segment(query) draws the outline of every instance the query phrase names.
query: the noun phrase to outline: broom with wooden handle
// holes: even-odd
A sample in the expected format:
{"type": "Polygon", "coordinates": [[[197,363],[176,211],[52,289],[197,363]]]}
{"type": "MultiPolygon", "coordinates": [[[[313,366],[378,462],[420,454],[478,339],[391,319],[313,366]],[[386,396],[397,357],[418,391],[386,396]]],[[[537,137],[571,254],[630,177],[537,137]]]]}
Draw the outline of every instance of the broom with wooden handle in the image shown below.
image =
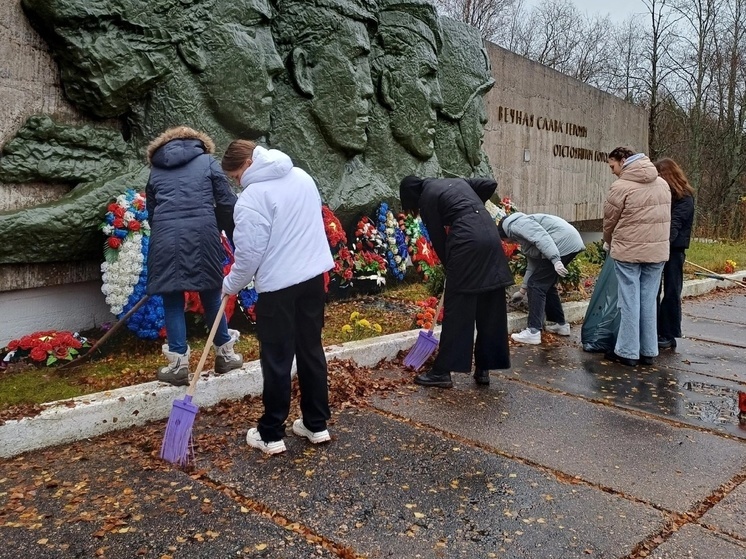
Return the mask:
{"type": "Polygon", "coordinates": [[[432,334],[443,306],[445,291],[445,286],[436,309],[431,328],[427,331],[423,330],[419,333],[418,338],[415,343],[409,351],[403,362],[404,366],[413,370],[417,371],[433,353],[438,346],[439,340],[432,334]]]}
{"type": "Polygon", "coordinates": [[[199,408],[191,402],[196,390],[196,386],[204,366],[229,297],[224,295],[204,348],[198,365],[191,379],[184,398],[175,400],[167,424],[161,450],[160,457],[168,462],[179,465],[186,465],[189,460],[189,451],[193,425],[199,408]]]}
{"type": "Polygon", "coordinates": [[[746,282],[742,280],[736,280],[717,274],[714,272],[696,264],[685,259],[685,263],[699,269],[704,271],[707,274],[697,273],[695,274],[699,275],[703,275],[710,278],[722,281],[729,281],[746,288],[746,282]]]}
{"type": "Polygon", "coordinates": [[[88,361],[94,355],[96,350],[114,334],[122,325],[126,324],[133,314],[138,310],[149,300],[150,296],[146,294],[103,335],[84,355],[66,363],[58,367],[57,370],[73,369],[88,361]]]}

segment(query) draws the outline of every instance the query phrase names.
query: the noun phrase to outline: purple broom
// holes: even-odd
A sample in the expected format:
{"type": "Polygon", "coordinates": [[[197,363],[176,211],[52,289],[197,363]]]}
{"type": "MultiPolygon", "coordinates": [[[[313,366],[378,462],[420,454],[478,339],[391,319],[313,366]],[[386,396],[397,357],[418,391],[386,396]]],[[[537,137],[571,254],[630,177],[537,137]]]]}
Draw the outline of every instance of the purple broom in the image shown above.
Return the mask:
{"type": "Polygon", "coordinates": [[[420,331],[417,340],[408,353],[403,361],[403,365],[407,368],[417,371],[434,352],[438,346],[439,340],[434,336],[433,331],[443,305],[445,288],[436,309],[435,315],[433,319],[432,327],[427,331],[420,331]]]}
{"type": "Polygon", "coordinates": [[[161,449],[160,457],[173,464],[186,465],[190,457],[189,451],[193,425],[199,408],[191,402],[196,390],[196,386],[204,366],[229,297],[224,295],[219,309],[213,324],[196,370],[193,374],[185,396],[182,400],[178,399],[173,402],[173,406],[167,424],[161,449]]]}

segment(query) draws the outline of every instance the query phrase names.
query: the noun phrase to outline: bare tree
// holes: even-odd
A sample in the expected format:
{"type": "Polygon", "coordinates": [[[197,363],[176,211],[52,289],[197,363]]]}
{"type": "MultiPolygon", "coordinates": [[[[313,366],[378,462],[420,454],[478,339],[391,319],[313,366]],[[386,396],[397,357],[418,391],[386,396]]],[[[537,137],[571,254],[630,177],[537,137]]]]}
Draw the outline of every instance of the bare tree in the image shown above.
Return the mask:
{"type": "Polygon", "coordinates": [[[671,57],[671,50],[676,40],[675,27],[678,20],[678,13],[671,10],[670,2],[666,0],[643,0],[648,10],[650,25],[646,38],[646,46],[644,50],[646,58],[646,91],[648,98],[649,120],[649,151],[651,158],[656,159],[665,149],[661,142],[665,141],[658,133],[661,116],[660,93],[672,71],[671,57]]]}
{"type": "Polygon", "coordinates": [[[679,84],[679,89],[676,96],[688,110],[690,135],[689,150],[689,177],[695,188],[701,184],[703,176],[702,157],[704,134],[704,126],[707,112],[711,81],[710,69],[714,61],[714,30],[722,0],[671,0],[671,7],[679,17],[680,31],[678,45],[682,48],[672,55],[679,84]]]}
{"type": "Polygon", "coordinates": [[[728,224],[730,235],[742,226],[738,222],[738,214],[733,211],[739,207],[739,199],[742,194],[742,179],[746,166],[743,155],[743,149],[746,93],[744,85],[746,78],[744,64],[744,51],[746,40],[746,0],[728,0],[722,5],[714,38],[714,48],[713,63],[710,67],[712,78],[714,120],[711,124],[712,132],[711,149],[705,151],[709,160],[703,164],[709,171],[708,198],[719,202],[717,209],[729,218],[718,222],[728,224]]]}
{"type": "Polygon", "coordinates": [[[514,20],[514,14],[516,7],[520,8],[523,0],[433,0],[432,2],[438,9],[440,13],[473,26],[480,30],[484,39],[493,40],[502,32],[505,27],[509,27],[514,20]]]}

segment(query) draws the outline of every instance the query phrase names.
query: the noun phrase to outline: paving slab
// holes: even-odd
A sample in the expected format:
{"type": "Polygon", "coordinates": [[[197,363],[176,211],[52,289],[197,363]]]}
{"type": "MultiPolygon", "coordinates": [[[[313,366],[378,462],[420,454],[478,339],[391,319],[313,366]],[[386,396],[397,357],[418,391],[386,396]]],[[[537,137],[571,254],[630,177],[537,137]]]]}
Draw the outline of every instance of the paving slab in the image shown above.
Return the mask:
{"type": "Polygon", "coordinates": [[[702,523],[717,528],[718,530],[735,536],[746,543],[746,487],[742,484],[706,513],[701,519],[702,523]]]}
{"type": "Polygon", "coordinates": [[[685,338],[680,338],[676,350],[662,350],[655,363],[671,368],[694,372],[740,382],[746,382],[746,349],[722,344],[716,342],[685,338]]]}
{"type": "Polygon", "coordinates": [[[512,456],[519,457],[670,510],[683,512],[712,493],[715,489],[741,472],[746,462],[746,445],[737,441],[645,417],[566,395],[547,392],[493,374],[491,387],[475,387],[472,379],[465,375],[455,375],[455,390],[421,389],[403,397],[374,400],[374,404],[381,409],[444,431],[482,443],[512,456]]]}
{"type": "Polygon", "coordinates": [[[741,348],[746,348],[746,324],[741,323],[727,322],[722,320],[696,317],[689,317],[682,324],[682,333],[687,337],[705,341],[710,341],[730,345],[741,348]]]}
{"type": "Polygon", "coordinates": [[[83,557],[126,558],[198,558],[257,557],[279,559],[331,558],[337,556],[257,514],[249,511],[217,490],[173,469],[160,470],[143,462],[142,449],[130,446],[106,445],[97,441],[87,445],[61,447],[0,462],[0,557],[8,559],[62,559],[83,557]]]}
{"type": "MultiPolygon", "coordinates": [[[[210,477],[288,517],[297,519],[322,535],[339,542],[371,558],[388,557],[426,558],[451,557],[571,558],[592,556],[625,557],[638,541],[660,529],[665,515],[649,506],[585,486],[561,482],[547,472],[500,457],[461,441],[438,435],[369,410],[341,413],[332,428],[333,440],[329,445],[314,446],[292,435],[286,438],[287,454],[266,458],[243,444],[243,431],[233,433],[233,440],[246,449],[233,456],[229,467],[207,467],[210,477]]],[[[220,460],[225,453],[217,448],[202,456],[203,461],[220,460]]],[[[215,434],[222,432],[219,424],[208,428],[215,434]]]]}
{"type": "Polygon", "coordinates": [[[740,289],[724,294],[702,298],[684,299],[682,309],[684,320],[688,317],[695,318],[708,318],[725,322],[743,323],[746,312],[746,291],[740,289]]]}
{"type": "Polygon", "coordinates": [[[660,546],[649,557],[654,559],[746,559],[746,546],[724,535],[711,532],[699,526],[693,525],[686,525],[660,546]]]}
{"type": "MultiPolygon", "coordinates": [[[[689,353],[675,356],[669,350],[657,361],[655,366],[630,368],[604,360],[602,355],[581,352],[573,342],[561,342],[539,348],[513,347],[511,358],[513,367],[510,373],[498,373],[504,377],[605,402],[629,409],[634,409],[683,422],[695,426],[727,433],[740,438],[746,438],[746,428],[739,422],[738,391],[746,391],[746,384],[715,376],[714,366],[710,368],[712,375],[703,375],[684,369],[685,365],[678,363],[685,354],[689,359],[700,359],[689,353]]],[[[734,369],[746,371],[746,364],[720,360],[724,376],[734,369]]],[[[703,368],[716,360],[701,361],[703,368]]]]}

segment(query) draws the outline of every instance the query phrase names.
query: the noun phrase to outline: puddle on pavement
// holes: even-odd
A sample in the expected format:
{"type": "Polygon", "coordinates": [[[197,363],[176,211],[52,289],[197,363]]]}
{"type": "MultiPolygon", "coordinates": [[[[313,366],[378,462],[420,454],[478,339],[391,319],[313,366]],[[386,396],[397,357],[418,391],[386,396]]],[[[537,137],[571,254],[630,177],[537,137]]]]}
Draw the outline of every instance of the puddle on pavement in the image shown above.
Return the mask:
{"type": "Polygon", "coordinates": [[[682,386],[686,399],[684,403],[687,415],[703,422],[718,425],[730,424],[735,425],[746,425],[746,392],[720,385],[706,382],[685,381],[682,386]]]}
{"type": "Polygon", "coordinates": [[[545,383],[555,389],[602,399],[609,403],[679,420],[694,425],[726,431],[741,438],[746,438],[746,421],[741,423],[740,416],[746,417],[746,385],[717,379],[694,373],[655,367],[639,367],[631,369],[615,364],[610,364],[594,356],[588,356],[582,363],[582,368],[566,368],[561,366],[562,356],[549,353],[534,356],[525,362],[519,375],[534,382],[545,383]]]}

